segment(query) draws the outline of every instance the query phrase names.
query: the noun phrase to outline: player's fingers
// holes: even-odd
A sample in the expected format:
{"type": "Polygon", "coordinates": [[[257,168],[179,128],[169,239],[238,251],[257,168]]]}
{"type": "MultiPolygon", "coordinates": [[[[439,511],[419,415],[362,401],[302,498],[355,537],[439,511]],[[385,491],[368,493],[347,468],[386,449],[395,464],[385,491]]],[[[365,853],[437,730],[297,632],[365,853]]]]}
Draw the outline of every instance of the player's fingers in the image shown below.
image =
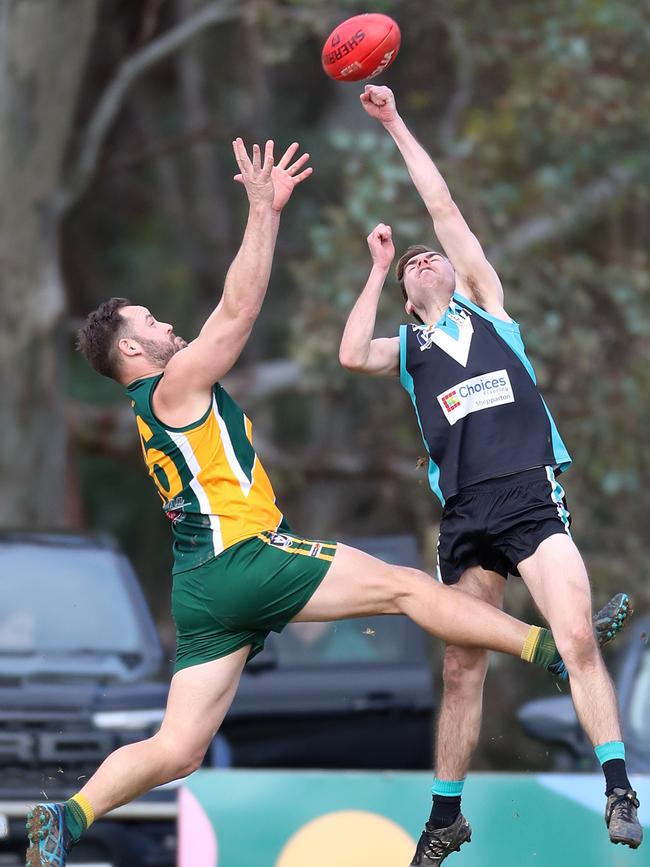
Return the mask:
{"type": "Polygon", "coordinates": [[[233,180],[234,180],[239,183],[243,183],[243,175],[240,173],[233,176],[233,180]]]}
{"type": "Polygon", "coordinates": [[[233,153],[238,166],[240,166],[240,158],[238,146],[238,141],[233,139],[232,143],[233,153]]]}
{"type": "Polygon", "coordinates": [[[300,183],[312,174],[313,170],[312,166],[307,168],[299,174],[294,177],[294,180],[296,184],[300,183]]]}
{"type": "Polygon", "coordinates": [[[284,169],[287,167],[293,156],[299,147],[299,142],[293,142],[286,150],[277,164],[279,168],[284,169]]]}
{"type": "Polygon", "coordinates": [[[293,176],[299,171],[301,170],[310,157],[310,153],[304,153],[291,165],[286,169],[287,173],[293,176]]]}
{"type": "Polygon", "coordinates": [[[233,143],[233,149],[236,161],[240,170],[244,173],[249,171],[251,167],[251,163],[244,144],[242,138],[237,138],[233,143]]]}
{"type": "Polygon", "coordinates": [[[259,171],[261,167],[261,154],[259,145],[256,142],[253,146],[252,166],[254,171],[259,171]]]}
{"type": "Polygon", "coordinates": [[[266,144],[266,146],[264,149],[264,169],[270,172],[273,167],[275,163],[275,157],[273,151],[275,145],[273,139],[269,139],[266,144]]]}
{"type": "Polygon", "coordinates": [[[273,140],[267,140],[264,152],[264,162],[262,168],[264,174],[270,175],[272,169],[274,164],[274,144],[273,140]]]}

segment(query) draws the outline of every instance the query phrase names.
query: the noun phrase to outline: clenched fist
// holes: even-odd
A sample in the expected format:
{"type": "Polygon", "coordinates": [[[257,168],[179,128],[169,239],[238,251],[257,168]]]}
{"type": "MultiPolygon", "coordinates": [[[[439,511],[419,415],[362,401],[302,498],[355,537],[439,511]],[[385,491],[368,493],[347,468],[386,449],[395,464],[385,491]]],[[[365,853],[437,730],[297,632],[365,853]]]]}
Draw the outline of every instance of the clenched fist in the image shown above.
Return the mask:
{"type": "Polygon", "coordinates": [[[389,269],[395,254],[395,249],[392,240],[392,230],[390,226],[382,223],[379,223],[368,236],[367,240],[373,263],[375,265],[387,271],[389,269]]]}
{"type": "Polygon", "coordinates": [[[397,114],[394,95],[391,89],[385,86],[370,85],[366,85],[364,91],[360,96],[360,99],[364,109],[369,115],[384,124],[389,123],[397,118],[397,114]]]}

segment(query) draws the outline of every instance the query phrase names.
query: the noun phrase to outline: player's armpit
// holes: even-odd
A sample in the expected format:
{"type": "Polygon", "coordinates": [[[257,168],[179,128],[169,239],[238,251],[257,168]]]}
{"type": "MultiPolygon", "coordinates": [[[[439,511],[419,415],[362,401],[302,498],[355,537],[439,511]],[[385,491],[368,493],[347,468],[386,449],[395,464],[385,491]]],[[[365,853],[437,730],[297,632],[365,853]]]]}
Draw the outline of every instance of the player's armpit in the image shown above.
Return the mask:
{"type": "Polygon", "coordinates": [[[377,376],[399,376],[399,337],[392,338],[376,338],[371,341],[369,351],[366,358],[356,360],[352,358],[342,361],[343,366],[352,371],[377,376]]]}

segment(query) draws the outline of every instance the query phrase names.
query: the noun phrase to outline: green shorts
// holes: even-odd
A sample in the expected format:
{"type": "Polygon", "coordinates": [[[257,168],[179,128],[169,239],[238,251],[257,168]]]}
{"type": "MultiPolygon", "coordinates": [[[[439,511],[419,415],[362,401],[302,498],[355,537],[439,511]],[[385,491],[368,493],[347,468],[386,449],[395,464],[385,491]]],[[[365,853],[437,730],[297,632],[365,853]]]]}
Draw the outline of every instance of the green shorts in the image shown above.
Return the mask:
{"type": "Polygon", "coordinates": [[[304,607],[324,578],[336,553],[336,543],[301,539],[287,532],[264,532],[231,546],[215,558],[192,570],[175,574],[173,578],[172,611],[177,633],[177,649],[175,671],[223,657],[248,644],[252,645],[249,660],[263,649],[264,642],[270,631],[280,632],[304,607]]]}

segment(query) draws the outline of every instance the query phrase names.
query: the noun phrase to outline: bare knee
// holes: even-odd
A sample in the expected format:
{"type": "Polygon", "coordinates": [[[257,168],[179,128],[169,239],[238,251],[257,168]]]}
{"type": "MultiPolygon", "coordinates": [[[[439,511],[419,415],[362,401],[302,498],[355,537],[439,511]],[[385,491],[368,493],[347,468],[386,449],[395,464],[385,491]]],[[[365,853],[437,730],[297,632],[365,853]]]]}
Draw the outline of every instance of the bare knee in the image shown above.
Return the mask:
{"type": "Polygon", "coordinates": [[[151,742],[155,745],[160,754],[161,767],[165,769],[165,776],[170,780],[180,779],[190,775],[201,767],[208,745],[185,744],[167,736],[163,736],[159,733],[151,737],[151,742]]]}
{"type": "Polygon", "coordinates": [[[471,695],[481,692],[488,668],[488,651],[448,646],[445,653],[443,668],[443,681],[446,695],[471,695]]]}
{"type": "Polygon", "coordinates": [[[567,626],[557,630],[554,635],[558,649],[569,671],[577,670],[597,664],[600,658],[599,652],[591,621],[585,618],[579,618],[567,626]]]}
{"type": "Polygon", "coordinates": [[[386,594],[400,612],[408,614],[409,604],[416,603],[425,594],[438,587],[438,582],[425,572],[411,567],[398,566],[393,568],[387,573],[385,588],[386,594]]]}

